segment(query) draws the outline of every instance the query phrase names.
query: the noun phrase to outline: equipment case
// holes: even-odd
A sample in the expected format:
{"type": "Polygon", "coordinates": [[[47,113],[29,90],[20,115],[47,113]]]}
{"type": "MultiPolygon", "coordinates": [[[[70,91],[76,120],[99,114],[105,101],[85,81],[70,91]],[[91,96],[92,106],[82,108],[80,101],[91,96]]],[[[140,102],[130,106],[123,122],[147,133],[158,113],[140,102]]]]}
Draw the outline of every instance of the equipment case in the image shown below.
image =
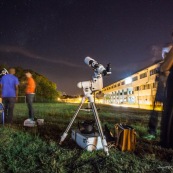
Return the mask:
{"type": "Polygon", "coordinates": [[[98,150],[103,149],[103,148],[100,136],[99,135],[97,132],[90,134],[84,134],[82,133],[78,130],[72,130],[71,136],[74,141],[82,148],[86,149],[88,151],[98,150]]]}

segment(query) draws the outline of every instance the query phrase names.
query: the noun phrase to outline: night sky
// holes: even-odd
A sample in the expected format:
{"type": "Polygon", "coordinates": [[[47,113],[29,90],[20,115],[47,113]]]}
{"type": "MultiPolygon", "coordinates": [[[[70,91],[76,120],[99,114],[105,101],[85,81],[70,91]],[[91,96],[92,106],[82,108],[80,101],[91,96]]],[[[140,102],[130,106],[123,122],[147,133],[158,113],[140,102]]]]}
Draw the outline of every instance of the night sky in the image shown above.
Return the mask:
{"type": "Polygon", "coordinates": [[[106,67],[107,63],[111,63],[112,69],[112,75],[103,77],[105,86],[126,77],[143,68],[150,65],[161,58],[161,49],[166,43],[171,41],[171,33],[173,30],[173,0],[0,0],[0,64],[6,64],[9,66],[19,66],[26,69],[31,69],[47,77],[51,81],[56,83],[59,90],[71,95],[80,94],[84,93],[81,89],[77,88],[77,83],[81,81],[92,80],[93,70],[84,63],[85,56],[89,56],[106,67]]]}

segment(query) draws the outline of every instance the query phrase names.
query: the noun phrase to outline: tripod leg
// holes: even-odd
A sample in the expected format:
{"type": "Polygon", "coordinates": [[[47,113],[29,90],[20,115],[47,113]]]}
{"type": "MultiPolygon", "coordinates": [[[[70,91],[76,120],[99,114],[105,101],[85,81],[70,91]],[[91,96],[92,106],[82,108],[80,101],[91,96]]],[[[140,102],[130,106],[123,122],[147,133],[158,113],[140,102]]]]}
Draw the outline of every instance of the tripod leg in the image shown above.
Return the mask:
{"type": "Polygon", "coordinates": [[[78,113],[82,106],[85,101],[85,97],[83,97],[80,104],[73,117],[65,131],[61,137],[61,139],[59,143],[61,145],[63,141],[64,141],[68,134],[68,132],[70,129],[74,121],[77,116],[78,113]]]}
{"type": "Polygon", "coordinates": [[[105,136],[104,136],[101,124],[98,114],[96,107],[94,102],[91,102],[91,104],[95,118],[98,128],[102,143],[104,151],[105,151],[107,155],[109,155],[107,143],[105,136]]]}

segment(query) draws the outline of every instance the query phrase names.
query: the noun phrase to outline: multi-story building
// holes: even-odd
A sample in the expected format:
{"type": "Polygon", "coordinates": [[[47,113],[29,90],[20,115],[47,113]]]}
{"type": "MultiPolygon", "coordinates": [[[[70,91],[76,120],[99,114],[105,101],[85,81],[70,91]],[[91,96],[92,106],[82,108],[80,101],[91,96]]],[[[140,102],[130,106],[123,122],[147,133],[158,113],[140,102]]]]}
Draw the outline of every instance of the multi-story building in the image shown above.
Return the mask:
{"type": "Polygon", "coordinates": [[[104,93],[104,97],[103,102],[107,104],[126,104],[130,106],[131,105],[148,105],[152,106],[153,105],[156,93],[157,85],[157,79],[156,81],[157,74],[157,70],[160,65],[161,61],[141,70],[129,76],[110,85],[103,88],[102,92],[104,93]]]}

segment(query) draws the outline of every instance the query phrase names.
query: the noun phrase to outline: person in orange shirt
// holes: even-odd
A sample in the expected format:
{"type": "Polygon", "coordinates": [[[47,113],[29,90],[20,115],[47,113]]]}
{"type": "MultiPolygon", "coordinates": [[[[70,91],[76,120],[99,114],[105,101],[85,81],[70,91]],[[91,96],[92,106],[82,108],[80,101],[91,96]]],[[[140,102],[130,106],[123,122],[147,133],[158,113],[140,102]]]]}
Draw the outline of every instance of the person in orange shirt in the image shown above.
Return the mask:
{"type": "Polygon", "coordinates": [[[26,72],[25,74],[27,78],[26,89],[25,88],[26,100],[29,112],[29,119],[34,121],[34,112],[32,103],[33,103],[35,95],[35,91],[36,85],[31,73],[30,72],[26,72]]]}

